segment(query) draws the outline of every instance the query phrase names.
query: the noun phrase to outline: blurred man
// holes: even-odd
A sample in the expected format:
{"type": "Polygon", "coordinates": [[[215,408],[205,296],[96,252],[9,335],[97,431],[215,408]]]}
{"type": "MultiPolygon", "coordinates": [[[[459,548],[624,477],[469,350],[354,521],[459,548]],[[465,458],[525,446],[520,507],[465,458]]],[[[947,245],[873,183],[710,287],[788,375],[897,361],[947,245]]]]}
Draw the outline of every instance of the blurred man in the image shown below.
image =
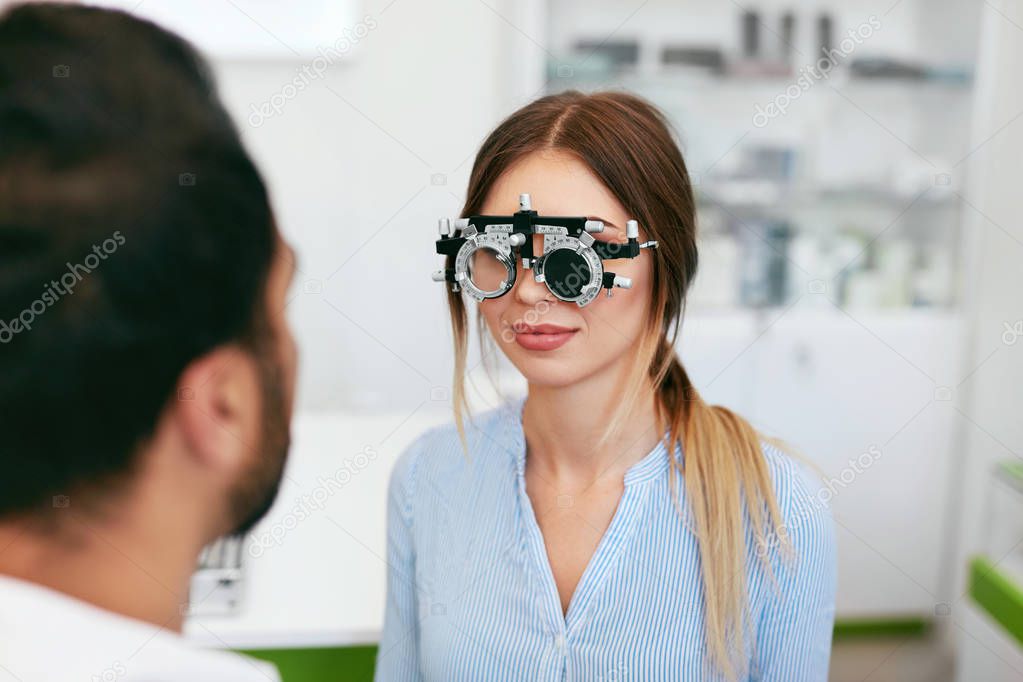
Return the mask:
{"type": "Polygon", "coordinates": [[[190,579],[200,548],[219,536],[249,529],[272,504],[286,457],[296,361],[294,344],[282,314],[294,257],[277,232],[263,182],[216,95],[206,65],[185,42],[153,25],[120,13],[73,6],[42,4],[15,7],[0,17],[0,534],[0,680],[72,682],[78,680],[277,680],[273,668],[232,653],[189,649],[180,635],[190,579]]]}

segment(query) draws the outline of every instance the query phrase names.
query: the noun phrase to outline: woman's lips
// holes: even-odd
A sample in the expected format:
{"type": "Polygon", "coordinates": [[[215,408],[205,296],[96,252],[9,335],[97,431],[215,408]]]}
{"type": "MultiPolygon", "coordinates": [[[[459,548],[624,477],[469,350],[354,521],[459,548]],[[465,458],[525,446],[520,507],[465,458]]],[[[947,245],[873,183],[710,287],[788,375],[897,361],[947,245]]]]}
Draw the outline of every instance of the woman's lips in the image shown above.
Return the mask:
{"type": "Polygon", "coordinates": [[[515,324],[513,328],[516,343],[528,350],[553,350],[567,343],[578,330],[570,328],[547,324],[537,325],[515,324]]]}

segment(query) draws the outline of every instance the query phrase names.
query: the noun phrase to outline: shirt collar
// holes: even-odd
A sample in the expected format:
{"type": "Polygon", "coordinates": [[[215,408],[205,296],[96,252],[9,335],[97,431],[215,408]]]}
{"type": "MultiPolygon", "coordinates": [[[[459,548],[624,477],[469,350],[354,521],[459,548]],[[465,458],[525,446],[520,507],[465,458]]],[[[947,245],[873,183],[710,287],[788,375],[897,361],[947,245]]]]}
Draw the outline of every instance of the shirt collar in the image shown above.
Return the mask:
{"type": "Polygon", "coordinates": [[[627,470],[624,479],[625,486],[646,481],[656,478],[669,468],[670,462],[665,444],[668,435],[666,431],[651,451],[627,470]]]}
{"type": "Polygon", "coordinates": [[[521,396],[510,399],[505,405],[506,413],[506,423],[513,454],[516,471],[519,476],[524,475],[526,447],[522,426],[524,405],[527,396],[521,396]]]}

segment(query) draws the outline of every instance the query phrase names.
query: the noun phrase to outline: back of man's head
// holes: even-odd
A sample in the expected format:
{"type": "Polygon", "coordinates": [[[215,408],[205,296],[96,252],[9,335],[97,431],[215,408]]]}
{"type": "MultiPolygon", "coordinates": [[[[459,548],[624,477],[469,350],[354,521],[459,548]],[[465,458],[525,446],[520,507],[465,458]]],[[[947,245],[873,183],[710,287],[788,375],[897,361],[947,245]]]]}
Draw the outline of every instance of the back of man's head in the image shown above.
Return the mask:
{"type": "Polygon", "coordinates": [[[187,43],[153,25],[121,13],[69,5],[35,4],[15,7],[0,17],[0,435],[0,518],[33,514],[62,504],[66,495],[103,489],[131,476],[164,411],[177,397],[180,375],[195,359],[226,343],[255,349],[267,335],[265,292],[278,239],[264,185],[215,93],[206,67],[187,43]]]}

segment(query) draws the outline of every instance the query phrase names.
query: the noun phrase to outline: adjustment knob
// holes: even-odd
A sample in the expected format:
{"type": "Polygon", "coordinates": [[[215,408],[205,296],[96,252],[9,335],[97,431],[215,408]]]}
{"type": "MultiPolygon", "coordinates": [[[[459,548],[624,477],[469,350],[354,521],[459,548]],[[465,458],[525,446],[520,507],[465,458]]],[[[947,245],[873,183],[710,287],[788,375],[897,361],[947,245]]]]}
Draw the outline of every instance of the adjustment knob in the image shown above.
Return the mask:
{"type": "Polygon", "coordinates": [[[531,199],[529,193],[520,194],[519,201],[520,211],[527,211],[531,210],[531,199]]]}
{"type": "Polygon", "coordinates": [[[606,292],[607,298],[612,298],[612,288],[615,287],[629,289],[632,287],[632,279],[612,273],[604,273],[612,277],[611,285],[607,287],[606,292]]]}
{"type": "Polygon", "coordinates": [[[630,239],[638,238],[639,234],[638,222],[635,220],[628,220],[626,224],[626,237],[630,239]]]}
{"type": "Polygon", "coordinates": [[[520,246],[524,244],[526,240],[526,235],[520,232],[511,234],[508,239],[510,245],[514,247],[520,246]]]}
{"type": "Polygon", "coordinates": [[[436,282],[442,282],[446,281],[446,275],[444,270],[436,270],[431,275],[431,279],[436,282]]]}

